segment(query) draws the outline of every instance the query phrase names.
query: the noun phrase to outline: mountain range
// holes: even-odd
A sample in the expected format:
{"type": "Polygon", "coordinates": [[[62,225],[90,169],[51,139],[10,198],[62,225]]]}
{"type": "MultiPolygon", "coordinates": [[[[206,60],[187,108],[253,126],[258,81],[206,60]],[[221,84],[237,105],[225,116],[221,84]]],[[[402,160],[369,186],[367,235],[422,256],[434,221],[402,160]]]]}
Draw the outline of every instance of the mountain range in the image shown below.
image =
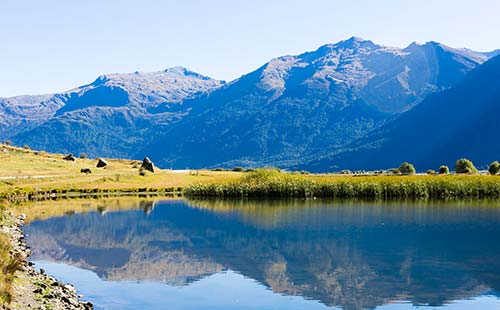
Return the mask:
{"type": "Polygon", "coordinates": [[[338,167],[357,169],[378,169],[378,167],[393,167],[405,160],[412,162],[418,167],[437,169],[442,164],[453,166],[455,160],[464,157],[469,158],[481,168],[486,169],[488,164],[498,159],[500,152],[500,146],[496,143],[500,131],[496,121],[500,111],[500,57],[496,57],[471,72],[462,81],[450,89],[431,95],[414,108],[393,121],[373,132],[365,138],[350,145],[344,149],[329,154],[319,160],[317,155],[307,164],[301,166],[305,169],[318,170],[331,169],[338,167]]]}
{"type": "Polygon", "coordinates": [[[20,145],[26,144],[36,149],[77,154],[86,152],[89,156],[141,158],[148,155],[160,166],[167,168],[193,168],[227,166],[276,166],[284,168],[305,168],[315,171],[329,171],[339,169],[376,169],[392,167],[402,161],[410,160],[424,167],[452,161],[466,155],[484,164],[495,157],[483,142],[483,130],[491,130],[490,139],[495,135],[494,123],[485,124],[495,110],[496,95],[500,89],[496,57],[500,51],[481,53],[466,49],[455,49],[436,42],[422,44],[413,43],[404,49],[383,46],[355,37],[334,44],[325,45],[314,51],[295,56],[284,56],[272,60],[256,70],[228,83],[210,78],[181,67],[177,67],[154,73],[111,74],[102,76],[92,83],[63,93],[53,95],[0,98],[0,139],[9,139],[20,145]],[[466,144],[458,138],[464,135],[470,140],[466,144]]]}

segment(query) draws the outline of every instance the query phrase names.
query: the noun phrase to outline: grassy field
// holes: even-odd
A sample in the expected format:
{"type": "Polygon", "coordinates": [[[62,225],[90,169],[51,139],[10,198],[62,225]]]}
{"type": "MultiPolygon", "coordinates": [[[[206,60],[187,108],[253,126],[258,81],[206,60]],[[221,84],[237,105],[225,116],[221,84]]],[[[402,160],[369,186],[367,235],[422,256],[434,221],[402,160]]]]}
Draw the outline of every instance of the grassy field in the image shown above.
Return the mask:
{"type": "Polygon", "coordinates": [[[17,194],[21,195],[33,193],[66,193],[70,192],[85,193],[92,193],[122,191],[127,192],[149,191],[156,192],[175,192],[190,184],[210,182],[227,182],[241,177],[242,173],[238,172],[222,172],[203,170],[181,171],[173,171],[156,169],[155,173],[148,173],[144,176],[139,175],[140,161],[117,159],[105,159],[110,164],[105,168],[96,168],[97,159],[83,159],[77,158],[74,162],[63,160],[64,154],[51,154],[7,146],[0,144],[0,197],[11,197],[17,194]],[[93,172],[88,175],[79,172],[84,168],[90,168],[93,172]]]}
{"type": "Polygon", "coordinates": [[[83,159],[77,158],[75,162],[63,160],[64,154],[51,154],[18,148],[0,144],[0,198],[18,197],[39,198],[72,194],[93,194],[118,192],[143,193],[148,192],[177,193],[182,191],[184,195],[194,197],[293,197],[306,198],[321,197],[344,198],[375,198],[379,199],[400,198],[408,199],[429,198],[500,198],[500,177],[485,175],[416,175],[412,176],[388,175],[300,174],[282,172],[272,169],[259,169],[253,172],[242,172],[199,170],[174,171],[156,169],[156,173],[148,173],[142,177],[139,173],[140,161],[119,159],[105,159],[110,164],[105,168],[96,168],[97,159],[83,159]],[[79,172],[84,168],[92,168],[92,174],[87,175],[79,172]]]}

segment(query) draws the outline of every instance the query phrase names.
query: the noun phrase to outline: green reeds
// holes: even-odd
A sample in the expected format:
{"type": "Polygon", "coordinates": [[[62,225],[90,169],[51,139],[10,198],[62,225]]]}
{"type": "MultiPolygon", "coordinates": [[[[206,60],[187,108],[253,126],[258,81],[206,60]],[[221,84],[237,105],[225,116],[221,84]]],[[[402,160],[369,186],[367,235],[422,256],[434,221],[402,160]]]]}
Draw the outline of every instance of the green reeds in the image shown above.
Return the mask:
{"type": "Polygon", "coordinates": [[[372,198],[383,199],[400,198],[409,199],[432,198],[500,198],[500,177],[476,175],[431,175],[395,176],[308,176],[283,172],[267,169],[257,169],[237,181],[222,183],[194,184],[184,188],[183,194],[188,197],[282,197],[305,198],[321,197],[344,198],[372,198]]]}

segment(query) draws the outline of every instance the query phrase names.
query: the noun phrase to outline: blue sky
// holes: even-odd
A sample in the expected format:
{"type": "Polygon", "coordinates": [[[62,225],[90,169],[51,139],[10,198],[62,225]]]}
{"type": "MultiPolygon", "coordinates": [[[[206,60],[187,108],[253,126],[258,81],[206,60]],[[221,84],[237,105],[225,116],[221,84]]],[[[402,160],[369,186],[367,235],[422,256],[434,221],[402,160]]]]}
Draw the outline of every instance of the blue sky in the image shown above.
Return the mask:
{"type": "Polygon", "coordinates": [[[379,44],[404,47],[413,41],[422,42],[434,40],[456,47],[467,47],[482,51],[500,48],[500,29],[498,22],[499,0],[421,0],[417,1],[395,0],[310,0],[304,1],[286,0],[181,0],[140,0],[87,0],[83,1],[47,0],[0,0],[0,97],[24,94],[48,93],[66,90],[92,81],[101,74],[116,72],[157,71],[172,66],[181,65],[215,78],[230,80],[255,69],[274,57],[312,50],[326,43],[332,43],[354,36],[370,39],[379,44]]]}

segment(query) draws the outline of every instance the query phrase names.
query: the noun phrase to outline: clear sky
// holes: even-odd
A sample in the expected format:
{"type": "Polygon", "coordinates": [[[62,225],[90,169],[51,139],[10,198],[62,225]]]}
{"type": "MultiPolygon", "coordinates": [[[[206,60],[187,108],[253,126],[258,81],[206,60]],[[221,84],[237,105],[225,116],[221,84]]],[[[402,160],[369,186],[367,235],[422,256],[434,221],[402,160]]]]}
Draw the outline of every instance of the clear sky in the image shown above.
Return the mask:
{"type": "Polygon", "coordinates": [[[482,52],[500,48],[500,0],[303,0],[121,0],[0,0],[0,98],[21,94],[53,93],[89,83],[101,74],[119,72],[156,71],[173,66],[182,65],[200,73],[221,79],[231,80],[255,69],[274,57],[313,50],[326,43],[333,43],[356,35],[384,45],[404,47],[413,41],[424,42],[433,40],[455,47],[468,47],[482,52]]]}

